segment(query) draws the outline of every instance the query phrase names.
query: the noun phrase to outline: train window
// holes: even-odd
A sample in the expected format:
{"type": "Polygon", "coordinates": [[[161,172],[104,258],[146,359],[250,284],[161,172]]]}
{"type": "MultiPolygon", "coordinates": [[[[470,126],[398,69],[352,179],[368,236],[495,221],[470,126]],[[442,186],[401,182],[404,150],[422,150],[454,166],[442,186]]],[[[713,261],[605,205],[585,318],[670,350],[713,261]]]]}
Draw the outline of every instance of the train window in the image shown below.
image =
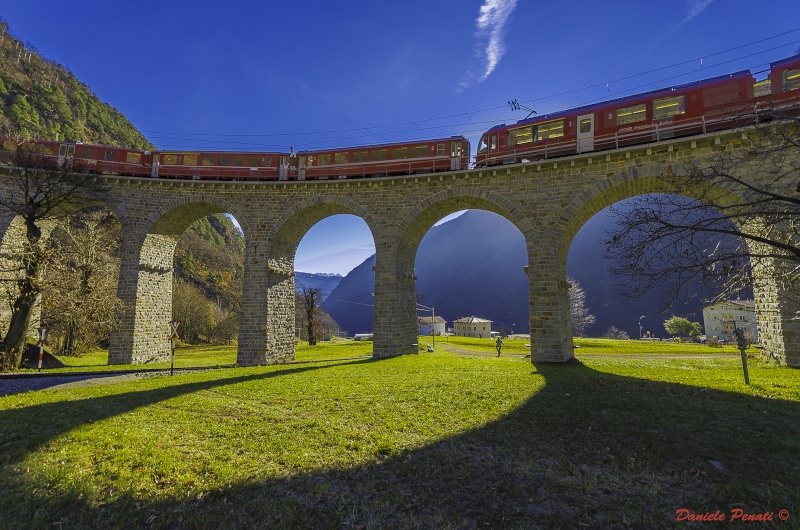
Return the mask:
{"type": "Polygon", "coordinates": [[[271,156],[266,156],[268,157],[264,157],[264,167],[271,167],[272,165],[272,161],[271,156]]]}
{"type": "Polygon", "coordinates": [[[230,156],[226,155],[218,155],[217,160],[217,165],[220,166],[229,166],[230,164],[230,156]]]}
{"type": "Polygon", "coordinates": [[[88,159],[92,158],[92,152],[91,148],[84,148],[84,151],[83,158],[88,159]]]}
{"type": "Polygon", "coordinates": [[[16,151],[16,143],[11,140],[4,140],[2,146],[3,144],[3,150],[8,151],[16,151]]]}
{"type": "Polygon", "coordinates": [[[538,125],[537,129],[536,140],[539,141],[551,138],[556,138],[564,136],[564,120],[557,120],[554,121],[538,125]]]}
{"type": "Polygon", "coordinates": [[[496,150],[497,148],[497,135],[492,135],[490,138],[490,150],[496,150]]]}
{"type": "Polygon", "coordinates": [[[344,152],[342,153],[335,153],[334,158],[334,163],[337,164],[344,164],[348,163],[348,153],[344,152]]]}
{"type": "Polygon", "coordinates": [[[245,157],[240,155],[236,156],[233,156],[232,165],[235,166],[241,167],[245,166],[245,157]]]}
{"type": "Polygon", "coordinates": [[[427,145],[417,146],[413,147],[412,152],[412,158],[420,158],[428,156],[428,149],[429,149],[427,145]]]}
{"type": "Polygon", "coordinates": [[[407,158],[407,148],[405,147],[402,147],[398,148],[393,148],[391,152],[391,158],[394,160],[407,158]]]}
{"type": "Polygon", "coordinates": [[[767,79],[762,81],[755,83],[753,87],[753,96],[758,97],[767,96],[771,94],[771,79],[767,79]]]}
{"type": "Polygon", "coordinates": [[[177,164],[177,155],[173,154],[163,154],[162,157],[162,164],[168,165],[172,165],[177,164]]]}
{"type": "Polygon", "coordinates": [[[445,152],[445,144],[437,144],[437,156],[444,156],[445,152]]]}
{"type": "Polygon", "coordinates": [[[141,153],[129,152],[127,153],[126,154],[126,162],[129,163],[133,164],[137,164],[141,163],[141,153]]]}
{"type": "Polygon", "coordinates": [[[481,137],[478,148],[478,153],[483,152],[487,150],[488,146],[485,135],[484,137],[481,137]]]}
{"type": "Polygon", "coordinates": [[[257,156],[250,156],[249,159],[249,166],[252,167],[260,167],[262,164],[262,158],[257,156]]]}
{"type": "Polygon", "coordinates": [[[215,163],[214,156],[212,155],[203,155],[202,160],[202,165],[205,166],[212,166],[216,165],[215,163]]]}
{"type": "Polygon", "coordinates": [[[197,164],[198,158],[198,154],[185,154],[183,157],[183,165],[194,166],[198,165],[197,164]]]}
{"type": "Polygon", "coordinates": [[[792,69],[784,71],[783,76],[783,90],[785,91],[792,90],[800,88],[800,69],[792,69]]]}
{"type": "Polygon", "coordinates": [[[321,154],[317,156],[317,165],[319,166],[326,165],[330,165],[330,162],[331,158],[330,154],[321,154]]]}
{"type": "Polygon", "coordinates": [[[592,130],[592,120],[591,118],[587,118],[582,120],[581,120],[579,124],[579,132],[582,133],[590,133],[592,130]]]}
{"type": "Polygon", "coordinates": [[[35,150],[39,153],[49,155],[53,154],[53,146],[46,144],[37,144],[35,150]]]}
{"type": "Polygon", "coordinates": [[[616,125],[619,126],[646,120],[646,104],[638,104],[620,108],[616,110],[616,125]]]}
{"type": "Polygon", "coordinates": [[[670,97],[657,99],[652,102],[653,110],[653,120],[662,119],[685,113],[685,96],[676,96],[674,97],[670,97]]]}
{"type": "Polygon", "coordinates": [[[508,146],[512,146],[529,143],[533,142],[533,128],[529,126],[520,128],[509,130],[508,139],[508,146]]]}
{"type": "Polygon", "coordinates": [[[112,150],[106,150],[104,156],[104,160],[109,161],[113,161],[115,152],[112,150]]]}
{"type": "Polygon", "coordinates": [[[362,162],[366,162],[369,160],[368,151],[360,151],[358,152],[354,152],[352,156],[353,162],[359,163],[362,162]]]}
{"type": "Polygon", "coordinates": [[[382,161],[387,160],[387,150],[385,149],[379,149],[381,150],[376,150],[372,151],[372,160],[375,161],[382,161]]]}

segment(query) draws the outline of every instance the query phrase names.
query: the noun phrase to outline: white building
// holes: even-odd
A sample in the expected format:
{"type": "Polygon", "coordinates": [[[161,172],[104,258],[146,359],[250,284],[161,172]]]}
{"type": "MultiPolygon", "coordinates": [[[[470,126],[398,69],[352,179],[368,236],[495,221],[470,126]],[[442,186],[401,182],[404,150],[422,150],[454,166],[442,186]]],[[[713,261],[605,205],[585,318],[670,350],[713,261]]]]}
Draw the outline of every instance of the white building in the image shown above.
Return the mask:
{"type": "Polygon", "coordinates": [[[758,339],[754,301],[750,300],[727,300],[704,307],[703,314],[705,333],[707,338],[715,337],[728,342],[735,341],[734,330],[738,328],[743,330],[747,333],[752,333],[754,340],[758,339]]]}
{"type": "Polygon", "coordinates": [[[440,335],[444,335],[446,330],[446,322],[442,317],[438,316],[432,317],[427,316],[423,317],[418,317],[418,334],[423,336],[432,335],[432,331],[434,331],[440,335]]]}
{"type": "Polygon", "coordinates": [[[460,336],[473,337],[477,338],[482,337],[489,338],[491,335],[491,331],[492,321],[473,316],[460,318],[454,321],[453,332],[455,336],[460,336]]]}

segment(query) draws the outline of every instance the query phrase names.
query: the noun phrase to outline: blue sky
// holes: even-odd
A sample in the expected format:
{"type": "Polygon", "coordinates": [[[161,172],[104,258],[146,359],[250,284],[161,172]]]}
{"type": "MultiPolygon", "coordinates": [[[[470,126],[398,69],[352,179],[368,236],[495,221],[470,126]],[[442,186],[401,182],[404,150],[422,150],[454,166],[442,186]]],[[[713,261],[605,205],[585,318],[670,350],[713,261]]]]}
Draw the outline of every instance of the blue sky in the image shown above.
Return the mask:
{"type": "MultiPolygon", "coordinates": [[[[33,44],[45,56],[67,66],[101,98],[124,113],[154,144],[163,149],[267,150],[345,146],[460,134],[470,137],[474,149],[481,132],[496,124],[523,119],[527,113],[511,110],[506,102],[513,98],[543,114],[601,100],[744,69],[762,70],[772,61],[791,55],[800,48],[800,1],[686,0],[536,2],[521,0],[454,0],[390,2],[363,1],[225,2],[171,0],[128,2],[77,0],[66,4],[49,0],[0,0],[0,13],[17,37],[33,44]]],[[[339,216],[319,223],[302,243],[295,261],[299,271],[347,272],[372,252],[372,238],[363,221],[339,216]]]]}

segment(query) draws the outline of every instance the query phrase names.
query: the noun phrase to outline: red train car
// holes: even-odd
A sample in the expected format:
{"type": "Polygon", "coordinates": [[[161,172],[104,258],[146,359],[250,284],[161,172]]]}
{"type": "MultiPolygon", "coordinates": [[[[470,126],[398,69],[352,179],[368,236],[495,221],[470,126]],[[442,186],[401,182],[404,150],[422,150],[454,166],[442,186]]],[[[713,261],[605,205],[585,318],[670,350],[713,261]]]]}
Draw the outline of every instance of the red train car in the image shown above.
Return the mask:
{"type": "Polygon", "coordinates": [[[800,56],[795,56],[772,64],[769,78],[758,82],[748,70],[674,87],[667,88],[578,108],[550,115],[522,120],[511,126],[503,125],[493,127],[481,137],[476,158],[476,166],[481,167],[524,162],[632,145],[676,137],[732,128],[754,122],[757,112],[762,115],[796,109],[800,98],[800,56]]]}
{"type": "Polygon", "coordinates": [[[150,176],[151,155],[149,152],[124,148],[117,148],[72,142],[64,142],[33,140],[16,141],[10,138],[3,138],[3,150],[7,152],[25,149],[41,158],[39,162],[57,167],[67,167],[75,170],[105,174],[140,176],[150,176]]]}
{"type": "Polygon", "coordinates": [[[77,171],[86,171],[103,174],[134,176],[147,176],[151,174],[150,168],[153,155],[148,151],[74,143],[59,143],[58,160],[60,164],[65,162],[77,171]]]}
{"type": "Polygon", "coordinates": [[[276,152],[264,153],[242,152],[180,152],[162,151],[154,154],[151,176],[158,177],[200,179],[245,180],[287,180],[289,176],[289,154],[276,152]]]}
{"type": "Polygon", "coordinates": [[[297,180],[372,177],[438,172],[464,169],[468,168],[470,153],[469,141],[461,135],[448,138],[432,139],[401,143],[374,145],[314,151],[298,151],[297,168],[297,180]]]}

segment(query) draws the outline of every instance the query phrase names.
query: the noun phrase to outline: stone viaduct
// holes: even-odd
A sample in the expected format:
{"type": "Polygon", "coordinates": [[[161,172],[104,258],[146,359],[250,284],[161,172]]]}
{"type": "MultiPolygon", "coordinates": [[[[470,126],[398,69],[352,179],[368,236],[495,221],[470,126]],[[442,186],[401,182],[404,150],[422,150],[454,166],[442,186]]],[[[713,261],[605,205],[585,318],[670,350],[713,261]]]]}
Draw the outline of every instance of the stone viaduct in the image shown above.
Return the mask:
{"type": "MultiPolygon", "coordinates": [[[[573,349],[569,315],[566,261],[571,242],[582,225],[600,210],[620,200],[647,193],[671,191],[664,175],[674,166],[692,160],[701,164],[726,146],[747,145],[747,133],[742,131],[704,135],[552,160],[480,170],[356,180],[256,182],[221,182],[104,176],[115,197],[107,206],[122,223],[122,256],[118,295],[131,309],[125,316],[120,330],[111,337],[109,364],[138,363],[168,356],[172,296],[173,254],[179,236],[197,219],[215,213],[231,213],[243,229],[246,247],[244,278],[237,363],[247,365],[283,362],[294,357],[294,256],[300,240],[314,224],[333,214],[350,214],[363,218],[373,234],[376,250],[374,306],[374,357],[389,357],[416,352],[417,332],[414,265],[418,244],[429,229],[444,216],[465,209],[482,209],[501,215],[517,227],[527,242],[532,362],[557,362],[572,359],[573,349]]],[[[775,291],[756,293],[759,335],[785,364],[800,366],[800,325],[783,314],[775,291]]],[[[759,166],[742,168],[757,179],[759,166]]],[[[5,231],[12,219],[8,215],[0,228],[5,231]]]]}

